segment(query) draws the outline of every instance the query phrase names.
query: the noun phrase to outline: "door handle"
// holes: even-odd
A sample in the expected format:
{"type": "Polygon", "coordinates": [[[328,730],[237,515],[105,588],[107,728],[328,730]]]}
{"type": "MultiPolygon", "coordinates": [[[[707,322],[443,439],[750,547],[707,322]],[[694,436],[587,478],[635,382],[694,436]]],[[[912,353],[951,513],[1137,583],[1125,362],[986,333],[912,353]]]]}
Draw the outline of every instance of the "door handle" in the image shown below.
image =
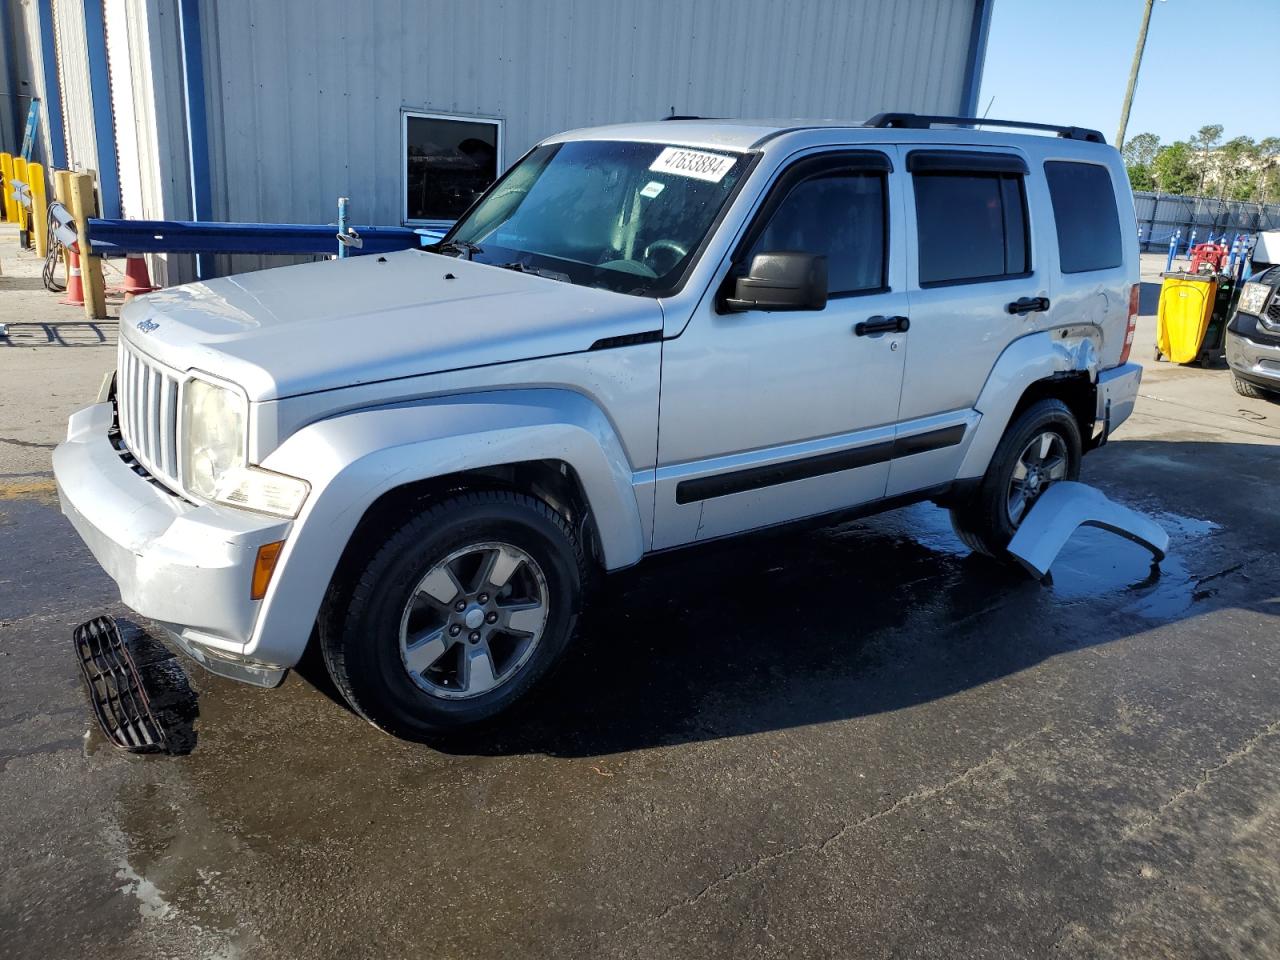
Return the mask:
{"type": "Polygon", "coordinates": [[[857,323],[854,328],[855,335],[862,336],[879,333],[894,332],[906,332],[910,326],[909,318],[904,316],[883,316],[877,315],[857,323]]]}
{"type": "Polygon", "coordinates": [[[1006,305],[1007,313],[1018,315],[1026,315],[1027,313],[1049,311],[1051,302],[1045,297],[1024,297],[1006,305]]]}

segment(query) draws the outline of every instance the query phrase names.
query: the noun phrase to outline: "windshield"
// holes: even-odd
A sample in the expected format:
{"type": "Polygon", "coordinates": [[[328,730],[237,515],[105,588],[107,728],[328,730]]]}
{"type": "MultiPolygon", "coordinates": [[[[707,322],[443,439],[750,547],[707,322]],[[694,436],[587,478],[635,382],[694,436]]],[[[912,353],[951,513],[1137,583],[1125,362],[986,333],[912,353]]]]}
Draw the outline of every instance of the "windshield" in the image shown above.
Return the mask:
{"type": "Polygon", "coordinates": [[[481,262],[521,269],[583,285],[637,295],[662,296],[679,286],[706,234],[746,169],[747,155],[644,143],[609,141],[579,141],[537,147],[498,182],[434,250],[481,262]]]}

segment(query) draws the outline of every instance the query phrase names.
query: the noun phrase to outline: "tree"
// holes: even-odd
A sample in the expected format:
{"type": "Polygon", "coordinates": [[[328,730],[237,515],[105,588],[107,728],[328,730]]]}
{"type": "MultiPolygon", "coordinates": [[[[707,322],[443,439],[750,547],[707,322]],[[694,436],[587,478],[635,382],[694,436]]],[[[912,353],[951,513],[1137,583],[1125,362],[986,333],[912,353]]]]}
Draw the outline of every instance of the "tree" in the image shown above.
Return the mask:
{"type": "Polygon", "coordinates": [[[1148,132],[1135,135],[1126,142],[1122,151],[1123,159],[1127,166],[1150,166],[1160,148],[1160,141],[1157,135],[1148,132]]]}
{"type": "Polygon", "coordinates": [[[1262,139],[1257,145],[1259,161],[1258,168],[1257,199],[1262,203],[1266,203],[1280,191],[1280,137],[1273,136],[1262,139]]]}
{"type": "Polygon", "coordinates": [[[1152,191],[1156,189],[1156,183],[1151,164],[1132,163],[1126,167],[1131,187],[1135,191],[1152,191]]]}
{"type": "Polygon", "coordinates": [[[1152,164],[1160,148],[1159,137],[1151,133],[1141,133],[1131,138],[1125,143],[1122,154],[1130,180],[1131,188],[1135,190],[1153,190],[1155,186],[1152,169],[1152,164]]]}
{"type": "Polygon", "coordinates": [[[1179,141],[1160,149],[1152,163],[1152,175],[1159,190],[1166,193],[1177,194],[1188,194],[1196,191],[1198,180],[1195,165],[1195,151],[1191,144],[1184,141],[1179,141]]]}
{"type": "Polygon", "coordinates": [[[1239,136],[1227,142],[1218,153],[1215,172],[1218,183],[1218,193],[1220,199],[1249,200],[1253,194],[1256,186],[1257,168],[1260,157],[1257,144],[1248,136],[1239,136]]]}
{"type": "Polygon", "coordinates": [[[1220,124],[1203,125],[1191,139],[1191,144],[1200,150],[1199,179],[1198,192],[1203,194],[1209,163],[1210,152],[1219,144],[1224,127],[1220,124]]]}

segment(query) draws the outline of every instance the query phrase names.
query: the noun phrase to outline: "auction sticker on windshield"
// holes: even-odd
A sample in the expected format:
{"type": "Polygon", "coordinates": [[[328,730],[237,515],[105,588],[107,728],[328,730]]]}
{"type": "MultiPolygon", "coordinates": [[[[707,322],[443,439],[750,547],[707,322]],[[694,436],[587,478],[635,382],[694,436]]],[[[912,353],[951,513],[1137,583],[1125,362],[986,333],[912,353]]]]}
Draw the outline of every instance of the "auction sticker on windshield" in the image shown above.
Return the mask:
{"type": "Polygon", "coordinates": [[[689,177],[718,184],[735,164],[736,158],[708,152],[676,147],[665,147],[648,169],[652,172],[665,173],[689,177]]]}

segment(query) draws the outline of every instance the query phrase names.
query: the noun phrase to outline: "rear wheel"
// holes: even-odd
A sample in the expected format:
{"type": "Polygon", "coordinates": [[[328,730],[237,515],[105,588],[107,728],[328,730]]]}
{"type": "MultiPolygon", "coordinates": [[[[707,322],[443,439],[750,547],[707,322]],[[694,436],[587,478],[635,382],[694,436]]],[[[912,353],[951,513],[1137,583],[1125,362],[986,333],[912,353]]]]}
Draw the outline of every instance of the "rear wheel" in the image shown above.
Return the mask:
{"type": "Polygon", "coordinates": [[[1044,399],[1034,403],[1019,414],[1000,441],[978,489],[969,500],[951,508],[952,526],[959,537],[972,551],[1002,559],[1018,526],[1045,490],[1056,481],[1078,479],[1082,454],[1082,443],[1079,426],[1069,408],[1059,399],[1044,399]]]}
{"type": "Polygon", "coordinates": [[[494,719],[522,699],[553,669],[571,640],[580,611],[585,573],[583,554],[566,520],[540,500],[511,491],[486,491],[452,496],[407,520],[342,583],[331,590],[320,619],[320,644],[330,675],[352,707],[373,724],[398,736],[416,739],[472,727],[494,719]]]}

